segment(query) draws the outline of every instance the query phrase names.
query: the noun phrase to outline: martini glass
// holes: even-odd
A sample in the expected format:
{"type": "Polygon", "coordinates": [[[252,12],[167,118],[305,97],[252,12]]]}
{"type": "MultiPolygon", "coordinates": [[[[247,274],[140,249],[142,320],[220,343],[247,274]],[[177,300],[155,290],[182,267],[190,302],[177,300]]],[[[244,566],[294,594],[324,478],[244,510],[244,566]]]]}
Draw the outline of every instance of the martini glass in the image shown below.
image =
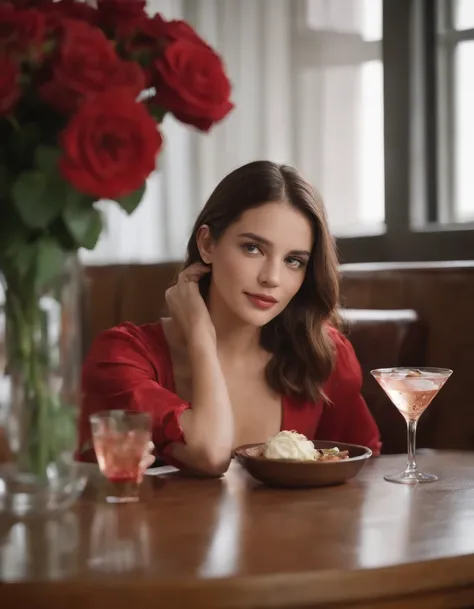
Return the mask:
{"type": "Polygon", "coordinates": [[[428,367],[418,368],[384,368],[372,370],[371,373],[407,422],[408,459],[406,469],[398,475],[385,475],[384,479],[391,482],[406,484],[415,484],[419,482],[430,482],[438,480],[437,476],[422,472],[418,469],[415,458],[416,442],[416,432],[418,420],[451,375],[453,370],[441,368],[432,368],[428,367]]]}

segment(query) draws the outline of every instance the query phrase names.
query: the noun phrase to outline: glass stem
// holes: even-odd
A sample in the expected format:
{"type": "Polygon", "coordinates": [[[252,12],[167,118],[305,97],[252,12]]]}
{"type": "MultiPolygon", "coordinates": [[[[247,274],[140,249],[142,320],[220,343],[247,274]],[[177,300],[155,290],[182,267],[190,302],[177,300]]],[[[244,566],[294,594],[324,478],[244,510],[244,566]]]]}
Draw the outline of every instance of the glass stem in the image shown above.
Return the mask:
{"type": "Polygon", "coordinates": [[[415,455],[416,449],[416,436],[417,420],[408,419],[407,424],[407,447],[408,458],[406,471],[412,472],[417,470],[415,455]]]}

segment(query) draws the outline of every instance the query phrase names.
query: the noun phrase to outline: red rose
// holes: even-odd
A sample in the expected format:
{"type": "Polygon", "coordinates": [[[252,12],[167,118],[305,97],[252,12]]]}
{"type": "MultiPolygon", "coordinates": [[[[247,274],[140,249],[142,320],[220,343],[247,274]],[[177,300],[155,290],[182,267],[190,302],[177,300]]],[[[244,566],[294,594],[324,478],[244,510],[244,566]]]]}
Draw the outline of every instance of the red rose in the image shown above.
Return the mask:
{"type": "Polygon", "coordinates": [[[53,63],[51,76],[40,88],[42,98],[49,104],[61,112],[68,113],[74,111],[84,98],[91,94],[104,91],[118,86],[130,89],[131,93],[136,96],[145,88],[145,74],[139,65],[133,62],[126,62],[119,59],[111,42],[107,39],[102,31],[84,22],[73,20],[65,20],[63,24],[64,31],[59,46],[57,58],[53,63]]]}
{"type": "Polygon", "coordinates": [[[10,4],[0,5],[0,49],[10,54],[17,54],[22,56],[26,54],[34,56],[40,54],[41,46],[43,42],[45,33],[45,18],[43,14],[36,10],[14,10],[10,4]]]}
{"type": "Polygon", "coordinates": [[[8,114],[13,110],[14,106],[20,95],[20,88],[18,83],[19,77],[19,70],[16,64],[12,62],[9,58],[0,56],[0,117],[8,114]]]}
{"type": "Polygon", "coordinates": [[[162,142],[161,136],[154,121],[142,103],[137,103],[128,90],[113,90],[98,94],[86,100],[81,106],[61,135],[61,146],[64,153],[58,165],[63,177],[78,190],[98,198],[117,199],[136,190],[143,185],[146,179],[155,168],[156,156],[160,149],[162,142]]]}
{"type": "Polygon", "coordinates": [[[64,19],[72,19],[84,21],[92,25],[97,25],[98,21],[98,11],[90,5],[76,0],[62,0],[59,2],[53,2],[49,0],[45,0],[45,4],[41,5],[41,11],[45,17],[46,25],[46,35],[54,37],[63,30],[64,19]]]}
{"type": "Polygon", "coordinates": [[[166,23],[158,13],[152,18],[145,17],[135,24],[135,27],[130,36],[126,36],[125,48],[128,53],[132,54],[137,52],[142,54],[142,52],[151,53],[162,50],[166,43],[163,33],[165,29],[166,23]]]}
{"type": "Polygon", "coordinates": [[[151,40],[159,38],[164,38],[169,41],[182,40],[186,40],[200,44],[208,47],[207,43],[201,38],[189,24],[184,21],[178,20],[166,21],[158,13],[153,17],[142,21],[139,28],[141,34],[150,38],[151,40]]]}
{"type": "Polygon", "coordinates": [[[60,23],[61,18],[66,18],[82,20],[94,25],[98,23],[98,12],[95,8],[84,2],[79,2],[76,0],[62,0],[59,2],[49,2],[46,6],[42,8],[43,12],[47,13],[49,18],[52,23],[60,23]]]}
{"type": "Polygon", "coordinates": [[[166,26],[164,36],[172,40],[187,40],[191,42],[197,43],[210,48],[209,46],[196,32],[187,22],[180,20],[174,20],[166,22],[166,26]]]}
{"type": "Polygon", "coordinates": [[[190,25],[183,21],[174,20],[169,22],[165,20],[157,13],[151,18],[142,19],[136,27],[135,35],[126,45],[127,50],[132,53],[138,51],[147,51],[152,53],[161,52],[168,42],[183,39],[211,48],[207,44],[194,30],[190,25]]]}
{"type": "Polygon", "coordinates": [[[145,9],[146,5],[146,0],[98,0],[98,7],[99,21],[104,27],[113,29],[122,27],[127,29],[133,27],[133,25],[139,22],[142,18],[146,17],[145,9]]]}
{"type": "Polygon", "coordinates": [[[233,105],[230,100],[231,86],[218,55],[207,46],[199,45],[183,39],[169,45],[162,56],[155,63],[154,67],[156,72],[154,82],[156,90],[156,96],[152,102],[170,111],[180,120],[185,123],[190,124],[201,130],[206,131],[216,122],[224,118],[232,109],[233,105]]]}
{"type": "Polygon", "coordinates": [[[20,9],[33,8],[37,8],[41,10],[45,7],[52,5],[56,0],[8,0],[12,3],[14,3],[16,8],[20,9]]]}

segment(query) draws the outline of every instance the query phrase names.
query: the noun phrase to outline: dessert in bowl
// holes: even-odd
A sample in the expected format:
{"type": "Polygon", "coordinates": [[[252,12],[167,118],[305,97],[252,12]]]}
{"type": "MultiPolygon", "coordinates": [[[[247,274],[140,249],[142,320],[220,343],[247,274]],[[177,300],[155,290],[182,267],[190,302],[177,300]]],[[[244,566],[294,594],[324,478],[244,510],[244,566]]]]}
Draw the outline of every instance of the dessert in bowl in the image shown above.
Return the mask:
{"type": "Polygon", "coordinates": [[[317,440],[311,441],[302,434],[291,431],[283,431],[270,438],[264,443],[240,446],[235,451],[235,457],[244,468],[256,479],[268,485],[286,487],[317,487],[341,484],[355,477],[372,455],[372,451],[366,447],[339,442],[338,443],[317,440]]]}
{"type": "Polygon", "coordinates": [[[313,442],[309,440],[305,436],[294,431],[282,431],[277,434],[269,438],[266,443],[262,446],[261,453],[264,458],[269,459],[300,461],[338,461],[344,459],[349,458],[349,454],[348,450],[340,451],[338,447],[334,446],[330,448],[317,448],[313,442]]]}

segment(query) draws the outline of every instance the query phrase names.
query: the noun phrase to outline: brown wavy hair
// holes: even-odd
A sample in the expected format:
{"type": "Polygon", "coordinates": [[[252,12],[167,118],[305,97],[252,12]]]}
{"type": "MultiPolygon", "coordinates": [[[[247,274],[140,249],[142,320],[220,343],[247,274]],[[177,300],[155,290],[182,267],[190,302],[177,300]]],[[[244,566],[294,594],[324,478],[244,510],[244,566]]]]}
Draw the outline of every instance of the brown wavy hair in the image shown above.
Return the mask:
{"type": "MultiPolygon", "coordinates": [[[[323,385],[333,369],[335,357],[333,345],[327,333],[328,325],[337,322],[337,309],[339,298],[338,261],[334,242],[329,230],[325,210],[321,197],[292,167],[267,161],[255,161],[238,168],[225,177],[216,187],[196,220],[188,245],[184,269],[197,261],[203,263],[197,244],[197,231],[203,224],[208,225],[213,239],[217,241],[227,228],[247,210],[269,202],[283,201],[288,202],[305,215],[313,227],[314,243],[302,286],[284,310],[261,329],[261,345],[273,355],[266,367],[266,379],[271,388],[281,394],[315,402],[324,396],[323,385]]],[[[211,278],[208,274],[200,283],[201,293],[206,301],[211,278]]]]}

